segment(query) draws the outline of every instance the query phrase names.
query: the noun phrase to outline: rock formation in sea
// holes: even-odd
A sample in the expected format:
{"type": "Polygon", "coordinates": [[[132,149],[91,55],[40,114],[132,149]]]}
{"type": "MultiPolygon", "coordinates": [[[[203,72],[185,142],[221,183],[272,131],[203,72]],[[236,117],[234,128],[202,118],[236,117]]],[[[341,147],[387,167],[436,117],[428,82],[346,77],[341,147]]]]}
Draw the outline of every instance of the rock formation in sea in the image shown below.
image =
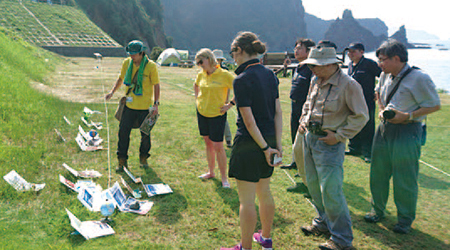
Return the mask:
{"type": "Polygon", "coordinates": [[[414,45],[409,43],[407,37],[405,25],[404,25],[400,27],[398,31],[393,34],[390,38],[395,39],[404,44],[408,48],[415,48],[415,46],[414,45]]]}
{"type": "Polygon", "coordinates": [[[372,51],[376,49],[381,43],[383,41],[387,39],[387,35],[383,34],[376,36],[369,30],[361,25],[353,16],[351,10],[345,10],[343,14],[342,19],[339,18],[331,24],[327,31],[326,31],[324,39],[329,40],[335,43],[338,47],[338,51],[341,51],[347,47],[350,43],[357,42],[363,43],[367,51],[372,51]]]}

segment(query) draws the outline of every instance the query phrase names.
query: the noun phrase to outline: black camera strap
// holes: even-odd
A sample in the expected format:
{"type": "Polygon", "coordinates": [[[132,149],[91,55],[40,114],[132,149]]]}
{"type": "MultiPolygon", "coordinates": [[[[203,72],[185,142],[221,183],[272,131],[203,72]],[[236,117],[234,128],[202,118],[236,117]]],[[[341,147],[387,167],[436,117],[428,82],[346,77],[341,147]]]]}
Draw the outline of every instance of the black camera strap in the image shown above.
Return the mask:
{"type": "Polygon", "coordinates": [[[387,106],[395,93],[396,93],[402,80],[414,69],[418,69],[419,68],[412,66],[414,67],[409,68],[400,78],[396,85],[395,85],[393,89],[389,94],[386,100],[386,102],[385,106],[387,106]]]}
{"type": "MultiPolygon", "coordinates": [[[[331,92],[332,86],[333,85],[329,84],[331,86],[328,89],[328,90],[327,94],[323,103],[322,110],[321,124],[319,125],[323,125],[324,117],[324,111],[326,102],[331,92]]],[[[310,110],[310,115],[308,121],[311,119],[312,113],[314,109],[315,105],[319,95],[319,87],[317,83],[317,92],[315,96],[314,95],[314,100],[310,110]]]]}

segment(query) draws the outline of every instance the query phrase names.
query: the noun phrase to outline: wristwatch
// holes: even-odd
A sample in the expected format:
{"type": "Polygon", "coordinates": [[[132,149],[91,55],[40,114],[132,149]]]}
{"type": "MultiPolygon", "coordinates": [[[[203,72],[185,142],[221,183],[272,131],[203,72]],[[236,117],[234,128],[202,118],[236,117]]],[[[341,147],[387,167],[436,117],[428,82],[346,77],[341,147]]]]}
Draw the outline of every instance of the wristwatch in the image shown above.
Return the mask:
{"type": "Polygon", "coordinates": [[[155,101],[154,100],[154,105],[155,105],[159,106],[160,104],[159,100],[155,101]]]}

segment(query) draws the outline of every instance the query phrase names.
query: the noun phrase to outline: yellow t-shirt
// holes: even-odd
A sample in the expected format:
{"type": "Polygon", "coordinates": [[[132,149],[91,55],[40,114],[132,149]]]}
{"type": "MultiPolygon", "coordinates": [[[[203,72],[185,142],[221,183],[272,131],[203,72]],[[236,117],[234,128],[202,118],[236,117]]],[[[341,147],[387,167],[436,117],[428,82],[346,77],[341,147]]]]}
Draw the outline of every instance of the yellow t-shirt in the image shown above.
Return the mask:
{"type": "MultiPolygon", "coordinates": [[[[154,95],[153,91],[154,89],[154,85],[159,84],[159,75],[157,70],[157,66],[152,60],[148,60],[148,62],[144,70],[143,75],[143,83],[142,81],[143,92],[141,96],[136,96],[131,90],[128,96],[132,98],[132,101],[126,103],[126,106],[131,109],[138,110],[145,110],[152,106],[154,101],[154,95]]],[[[124,59],[119,77],[122,80],[124,80],[128,67],[132,60],[129,56],[128,58],[124,59]]],[[[133,65],[132,74],[133,78],[137,72],[140,66],[133,65]]],[[[126,93],[129,87],[127,85],[125,92],[126,93]]]]}
{"type": "Polygon", "coordinates": [[[224,105],[227,100],[227,95],[229,90],[232,90],[233,85],[234,76],[226,70],[219,67],[211,75],[207,75],[205,71],[200,72],[197,76],[195,83],[199,88],[198,96],[196,101],[197,107],[198,112],[202,115],[206,117],[216,117],[222,115],[220,112],[220,108],[224,105]]]}

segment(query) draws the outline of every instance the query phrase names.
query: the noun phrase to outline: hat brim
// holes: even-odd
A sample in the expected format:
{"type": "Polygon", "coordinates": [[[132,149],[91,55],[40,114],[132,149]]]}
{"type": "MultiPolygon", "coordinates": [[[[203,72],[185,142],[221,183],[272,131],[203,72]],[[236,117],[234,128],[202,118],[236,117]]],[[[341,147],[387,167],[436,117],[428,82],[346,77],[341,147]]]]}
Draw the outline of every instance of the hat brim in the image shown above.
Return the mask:
{"type": "Polygon", "coordinates": [[[342,63],[341,62],[338,58],[334,58],[320,59],[309,58],[301,62],[302,66],[304,64],[308,64],[322,66],[338,63],[342,63]]]}
{"type": "Polygon", "coordinates": [[[133,55],[143,52],[141,51],[139,52],[127,52],[128,55],[133,55]]]}

